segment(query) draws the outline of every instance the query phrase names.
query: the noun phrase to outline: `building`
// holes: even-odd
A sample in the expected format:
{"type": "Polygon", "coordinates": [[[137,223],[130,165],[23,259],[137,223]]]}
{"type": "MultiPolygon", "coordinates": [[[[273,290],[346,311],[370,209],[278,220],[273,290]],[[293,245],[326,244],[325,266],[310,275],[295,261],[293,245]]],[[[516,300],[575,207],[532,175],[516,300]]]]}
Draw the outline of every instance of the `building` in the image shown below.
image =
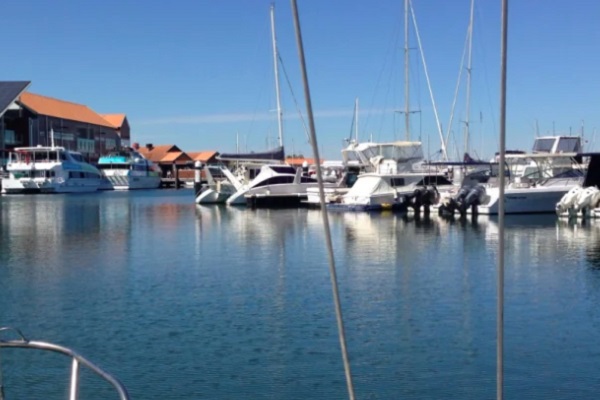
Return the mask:
{"type": "Polygon", "coordinates": [[[31,83],[28,81],[0,81],[0,167],[6,165],[9,149],[7,148],[14,144],[14,132],[7,128],[6,124],[9,119],[5,117],[6,113],[11,114],[11,110],[20,109],[16,102],[19,97],[27,88],[31,83]]]}
{"type": "Polygon", "coordinates": [[[215,158],[220,154],[216,151],[202,151],[200,152],[188,152],[187,154],[191,157],[194,162],[199,161],[203,164],[213,164],[217,163],[217,159],[215,158]]]}
{"type": "Polygon", "coordinates": [[[147,159],[158,165],[161,169],[163,177],[175,176],[175,169],[179,170],[186,169],[191,169],[193,162],[192,158],[175,145],[174,144],[160,145],[147,144],[143,148],[134,143],[134,148],[147,159]]]}
{"type": "Polygon", "coordinates": [[[125,114],[109,114],[104,117],[85,105],[23,91],[18,98],[4,114],[4,121],[0,144],[5,153],[17,147],[38,146],[61,146],[71,150],[80,152],[88,162],[97,162],[98,158],[108,152],[120,149],[122,145],[129,143],[130,137],[130,128],[125,114]]]}
{"type": "Polygon", "coordinates": [[[118,134],[121,139],[121,146],[129,147],[131,142],[130,131],[130,126],[128,122],[127,118],[125,114],[102,114],[101,116],[113,126],[115,127],[118,134]]]}

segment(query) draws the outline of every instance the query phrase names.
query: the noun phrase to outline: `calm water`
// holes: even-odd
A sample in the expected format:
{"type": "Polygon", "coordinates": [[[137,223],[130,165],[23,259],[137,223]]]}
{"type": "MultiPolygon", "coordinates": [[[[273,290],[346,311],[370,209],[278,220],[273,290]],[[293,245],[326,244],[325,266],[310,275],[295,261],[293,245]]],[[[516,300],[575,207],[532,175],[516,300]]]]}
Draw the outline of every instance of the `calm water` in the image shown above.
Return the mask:
{"type": "MultiPolygon", "coordinates": [[[[145,192],[0,198],[0,325],[19,327],[29,338],[55,342],[73,347],[122,379],[134,399],[340,399],[346,396],[327,266],[320,210],[252,210],[194,206],[191,191],[153,191],[145,192]]],[[[476,222],[417,221],[392,214],[330,213],[349,348],[358,399],[489,399],[495,396],[495,335],[497,223],[483,218],[476,222]]],[[[506,287],[506,398],[549,399],[595,399],[600,387],[600,224],[568,225],[551,216],[507,218],[506,287]]],[[[65,397],[69,363],[59,356],[9,349],[0,353],[7,398],[48,399],[65,397]]],[[[90,374],[83,374],[83,398],[104,399],[113,394],[90,374]]]]}

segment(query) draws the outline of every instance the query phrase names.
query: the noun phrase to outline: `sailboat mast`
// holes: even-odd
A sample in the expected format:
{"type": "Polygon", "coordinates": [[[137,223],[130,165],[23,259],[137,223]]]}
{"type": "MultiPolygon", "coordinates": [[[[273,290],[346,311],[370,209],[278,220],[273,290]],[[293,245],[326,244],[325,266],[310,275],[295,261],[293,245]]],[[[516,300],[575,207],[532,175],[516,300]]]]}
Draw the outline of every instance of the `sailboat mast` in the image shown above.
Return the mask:
{"type": "Polygon", "coordinates": [[[507,69],[507,54],[508,0],[501,0],[501,60],[500,71],[501,75],[500,84],[500,121],[499,176],[499,196],[498,219],[498,257],[497,292],[498,296],[497,307],[497,343],[496,350],[497,354],[496,379],[496,400],[504,400],[504,289],[505,247],[505,223],[504,219],[505,207],[505,164],[506,116],[506,91],[507,69]]]}
{"type": "Polygon", "coordinates": [[[359,104],[358,96],[355,100],[355,142],[358,143],[358,120],[359,114],[358,116],[359,104]]]}
{"type": "Polygon", "coordinates": [[[406,141],[410,140],[410,120],[409,93],[410,95],[409,88],[409,0],[405,0],[405,43],[404,47],[405,75],[405,127],[406,141]]]}
{"type": "Polygon", "coordinates": [[[276,39],[275,27],[274,4],[271,4],[270,11],[271,23],[272,39],[273,53],[274,67],[274,71],[276,94],[277,110],[276,108],[278,123],[278,136],[279,146],[283,146],[283,137],[282,114],[280,96],[279,76],[278,67],[278,53],[276,39]]]}
{"type": "Polygon", "coordinates": [[[471,0],[469,31],[468,59],[467,66],[467,84],[466,103],[465,136],[464,141],[465,139],[465,154],[470,152],[470,108],[471,86],[472,60],[472,46],[473,28],[474,10],[474,6],[475,0],[471,0]]]}

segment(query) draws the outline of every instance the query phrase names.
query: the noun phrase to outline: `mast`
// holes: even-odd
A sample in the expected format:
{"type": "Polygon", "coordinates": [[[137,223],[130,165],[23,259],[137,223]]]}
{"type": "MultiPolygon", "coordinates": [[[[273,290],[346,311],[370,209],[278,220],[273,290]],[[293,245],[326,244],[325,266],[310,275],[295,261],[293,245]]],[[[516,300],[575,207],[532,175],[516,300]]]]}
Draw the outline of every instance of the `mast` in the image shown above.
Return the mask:
{"type": "Polygon", "coordinates": [[[497,306],[497,350],[496,387],[496,400],[503,400],[504,396],[504,267],[505,239],[504,224],[505,200],[504,196],[505,190],[505,175],[504,171],[505,165],[506,113],[506,91],[507,69],[507,29],[508,7],[508,0],[501,0],[501,63],[500,70],[501,74],[500,81],[500,138],[499,161],[500,168],[499,185],[498,232],[498,260],[497,283],[497,293],[498,297],[497,306]]]}
{"type": "Polygon", "coordinates": [[[467,78],[466,109],[465,132],[465,153],[469,153],[470,149],[470,107],[471,85],[472,59],[472,46],[473,28],[474,10],[474,6],[475,0],[471,0],[469,31],[468,59],[467,66],[467,78]]]}
{"type": "Polygon", "coordinates": [[[355,143],[358,143],[358,120],[359,114],[358,116],[359,102],[358,96],[355,100],[355,143]]]}
{"type": "Polygon", "coordinates": [[[270,11],[271,22],[272,40],[273,53],[274,69],[275,85],[276,91],[277,110],[278,128],[278,136],[279,146],[283,148],[283,137],[282,114],[280,98],[279,76],[278,69],[278,53],[276,41],[275,24],[274,8],[275,8],[274,4],[271,4],[270,11]]]}
{"type": "Polygon", "coordinates": [[[409,118],[410,118],[409,95],[409,30],[409,0],[405,0],[405,43],[404,48],[405,70],[405,129],[406,141],[410,140],[410,123],[409,118]]]}

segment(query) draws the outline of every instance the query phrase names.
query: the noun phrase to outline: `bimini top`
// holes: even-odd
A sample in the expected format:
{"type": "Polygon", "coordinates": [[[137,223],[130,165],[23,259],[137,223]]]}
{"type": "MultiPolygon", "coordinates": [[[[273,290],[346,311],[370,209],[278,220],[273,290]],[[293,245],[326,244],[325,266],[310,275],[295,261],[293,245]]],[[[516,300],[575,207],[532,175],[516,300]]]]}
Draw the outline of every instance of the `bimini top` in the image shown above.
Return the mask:
{"type": "Polygon", "coordinates": [[[365,165],[370,164],[374,158],[392,160],[401,163],[413,161],[419,161],[423,159],[423,154],[422,143],[417,141],[396,141],[398,142],[380,143],[373,142],[357,143],[352,143],[342,151],[343,158],[346,163],[352,161],[356,160],[365,165]]]}
{"type": "Polygon", "coordinates": [[[285,159],[285,155],[284,148],[285,147],[281,146],[274,149],[266,151],[261,152],[241,153],[223,153],[217,157],[218,160],[229,161],[243,160],[246,161],[279,161],[283,162],[285,159]]]}

